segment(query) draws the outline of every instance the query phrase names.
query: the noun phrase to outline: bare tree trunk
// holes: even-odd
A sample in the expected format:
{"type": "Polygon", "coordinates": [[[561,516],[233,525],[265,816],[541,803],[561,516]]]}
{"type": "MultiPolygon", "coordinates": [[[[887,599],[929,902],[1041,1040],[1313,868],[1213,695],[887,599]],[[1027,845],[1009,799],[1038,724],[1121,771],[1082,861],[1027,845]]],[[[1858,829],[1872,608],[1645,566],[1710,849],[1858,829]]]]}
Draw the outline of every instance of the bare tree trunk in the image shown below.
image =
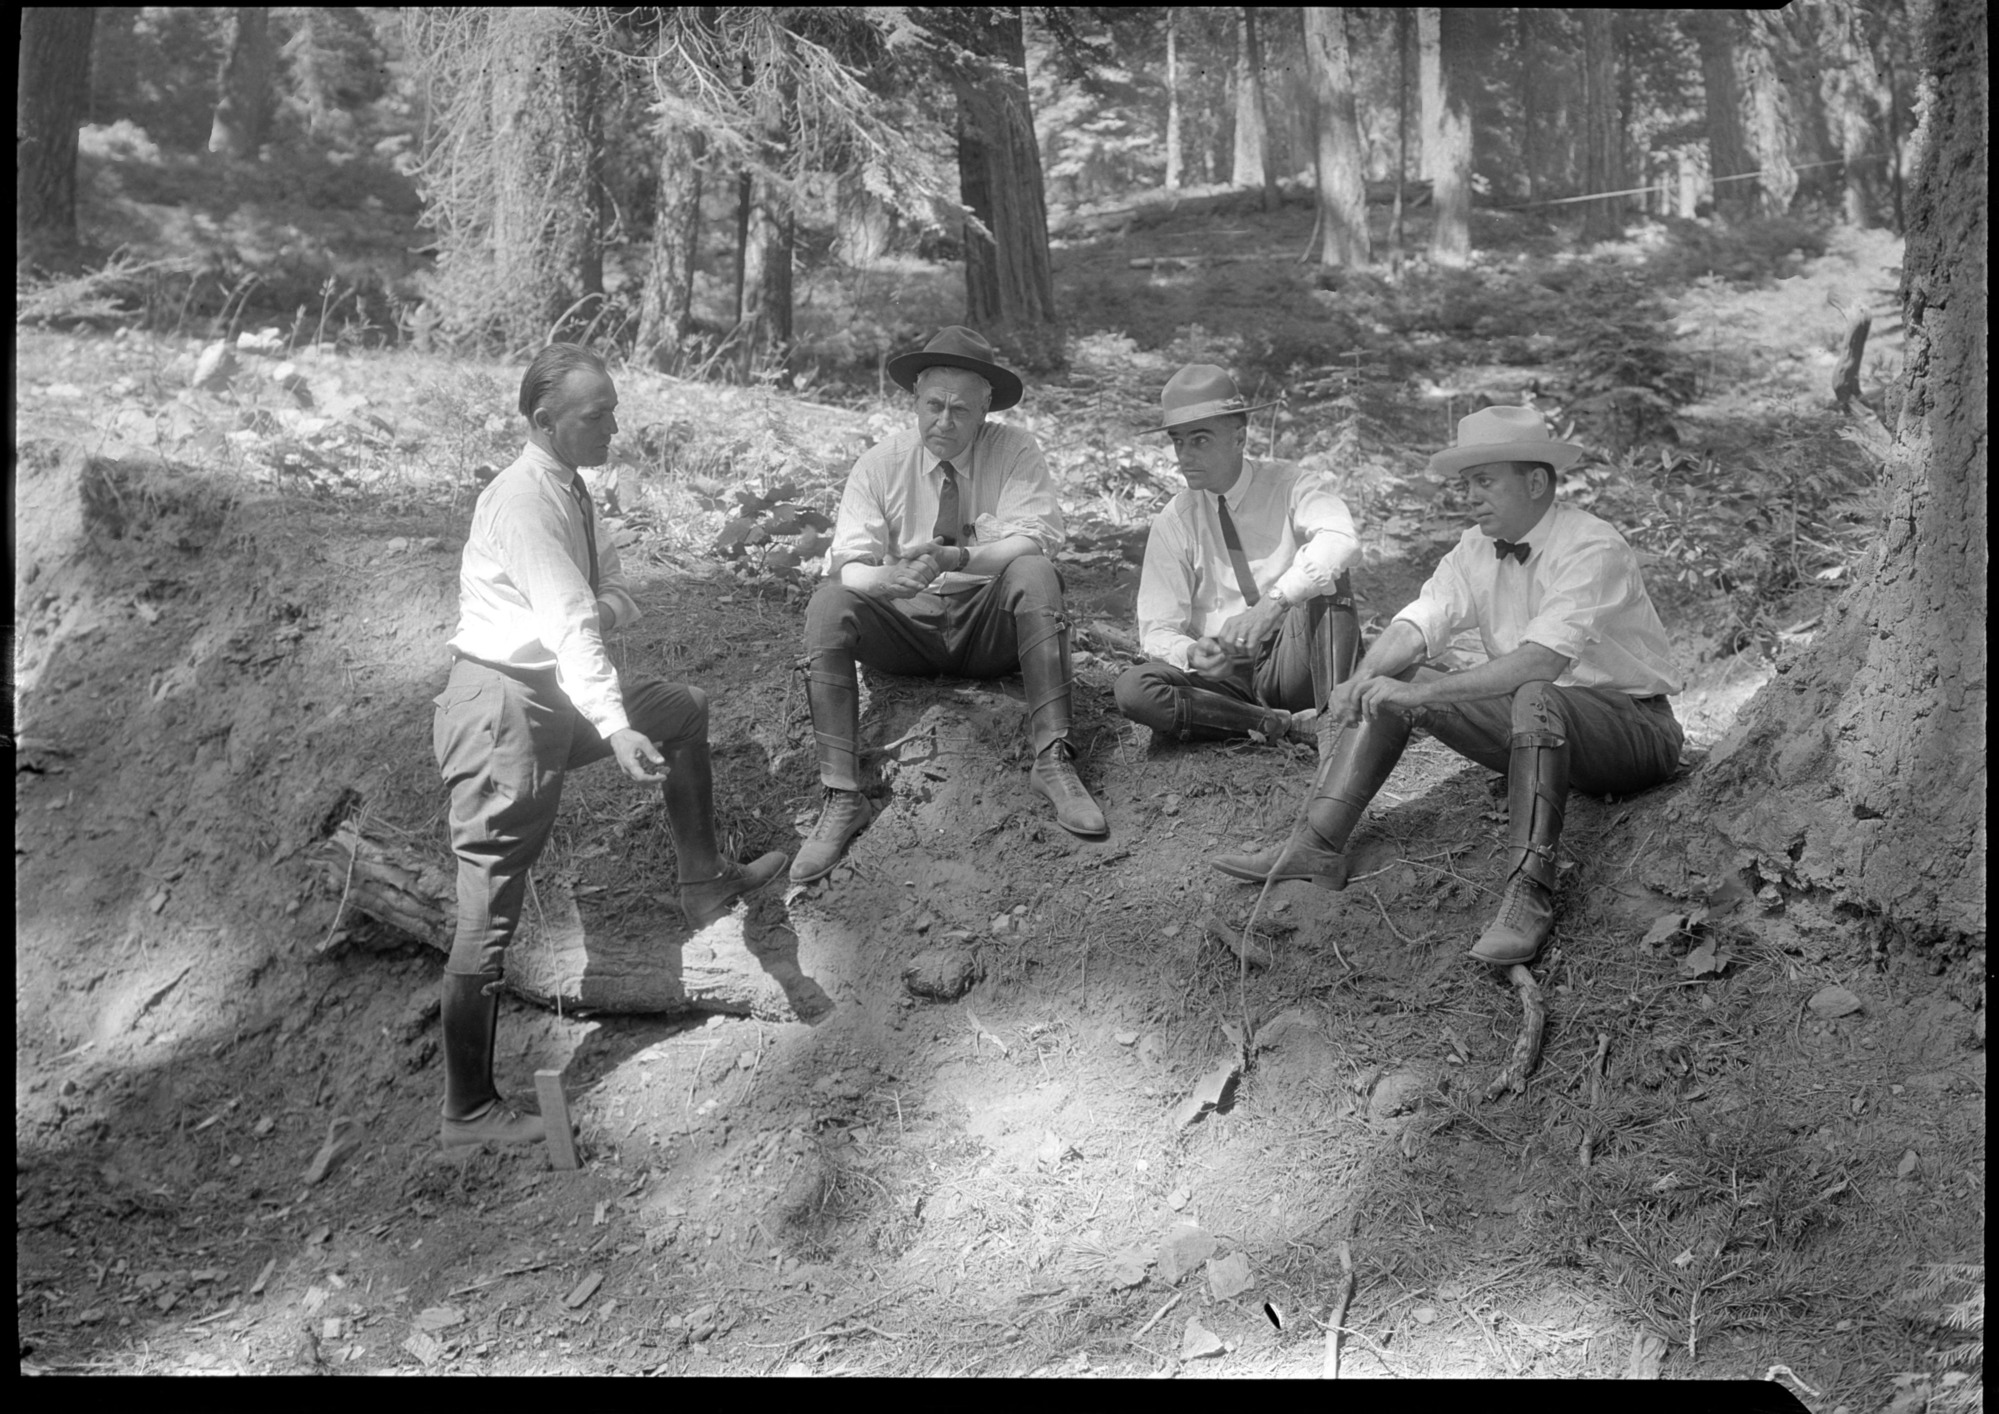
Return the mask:
{"type": "Polygon", "coordinates": [[[1873,77],[1872,52],[1857,5],[1850,1],[1832,6],[1830,16],[1836,60],[1826,76],[1831,121],[1838,137],[1842,166],[1842,207],[1846,221],[1861,228],[1879,225],[1884,169],[1881,124],[1884,85],[1873,77]]]}
{"type": "Polygon", "coordinates": [[[1432,177],[1434,218],[1431,259],[1441,266],[1460,267],[1468,263],[1471,249],[1469,226],[1471,196],[1472,134],[1468,86],[1466,79],[1472,13],[1461,9],[1419,9],[1419,35],[1423,36],[1423,60],[1426,164],[1432,177]]]}
{"type": "Polygon", "coordinates": [[[579,87],[586,58],[569,34],[570,19],[560,10],[496,8],[490,12],[493,71],[490,104],[493,129],[495,188],[491,243],[492,268],[486,291],[488,320],[498,327],[509,350],[528,350],[544,343],[576,303],[595,238],[591,189],[592,162],[579,87]]]}
{"type": "MultiPolygon", "coordinates": [[[[739,233],[741,244],[738,315],[739,345],[735,355],[739,378],[749,382],[761,360],[772,367],[788,359],[793,327],[792,275],[794,219],[789,191],[771,177],[745,172],[742,179],[739,233]]],[[[762,114],[762,159],[773,170],[782,166],[795,99],[788,85],[783,84],[768,110],[762,114]]]]}
{"type": "Polygon", "coordinates": [[[1270,156],[1262,68],[1262,56],[1255,9],[1248,7],[1238,7],[1239,45],[1235,75],[1236,93],[1232,178],[1235,187],[1259,186],[1264,211],[1276,210],[1278,198],[1270,156]]]}
{"type": "Polygon", "coordinates": [[[1701,58],[1714,202],[1717,214],[1729,220],[1742,220],[1754,212],[1758,203],[1758,188],[1742,125],[1742,107],[1736,74],[1736,50],[1740,12],[1724,10],[1691,11],[1691,21],[1701,58]]]}
{"type": "Polygon", "coordinates": [[[1322,234],[1320,261],[1325,266],[1364,268],[1372,261],[1366,207],[1366,188],[1361,155],[1345,9],[1340,7],[1307,7],[1304,12],[1308,65],[1313,76],[1317,133],[1318,200],[1322,234]]]}
{"type": "Polygon", "coordinates": [[[650,252],[640,296],[639,323],[633,355],[640,361],[663,371],[676,367],[680,348],[691,326],[694,269],[699,241],[702,170],[706,141],[704,134],[676,127],[659,134],[658,187],[650,252]]]}
{"type": "MultiPolygon", "coordinates": [[[[1537,83],[1534,60],[1535,48],[1531,33],[1530,10],[1524,6],[1515,10],[1517,44],[1521,57],[1522,122],[1520,144],[1520,155],[1526,183],[1526,200],[1531,204],[1539,202],[1539,187],[1537,175],[1536,146],[1537,83]]],[[[1398,27],[1401,23],[1402,11],[1398,10],[1398,27]]]]}
{"type": "Polygon", "coordinates": [[[1973,627],[1987,623],[1988,33],[1984,0],[1935,0],[1922,38],[1935,93],[1913,182],[1904,269],[1905,397],[1888,470],[1890,515],[1854,589],[1837,606],[1816,641],[1781,667],[1714,752],[1688,814],[1715,822],[1728,858],[1750,853],[1766,876],[1821,890],[1893,925],[1891,937],[1948,947],[1973,939],[1982,951],[1986,925],[1987,634],[1973,627]]]}
{"type": "Polygon", "coordinates": [[[1048,367],[1061,362],[1061,343],[1055,306],[1042,174],[1027,83],[1024,36],[1019,8],[961,11],[959,39],[976,59],[954,68],[961,201],[990,234],[980,234],[968,222],[964,236],[967,295],[966,322],[996,341],[1004,341],[1031,367],[1048,367]]]}
{"type": "Polygon", "coordinates": [[[1182,181],[1181,149],[1182,145],[1182,118],[1177,56],[1177,9],[1170,7],[1165,12],[1166,36],[1166,80],[1168,104],[1165,144],[1165,189],[1177,191],[1182,181]]]}
{"type": "Polygon", "coordinates": [[[257,159],[268,137],[275,106],[274,78],[277,58],[269,30],[269,9],[262,7],[238,7],[232,13],[230,46],[218,80],[219,98],[214,113],[208,147],[211,152],[235,158],[257,159]]]}
{"type": "Polygon", "coordinates": [[[1391,275],[1399,284],[1405,259],[1404,216],[1407,163],[1409,104],[1409,63],[1411,15],[1407,7],[1399,7],[1395,13],[1395,30],[1397,50],[1397,103],[1396,162],[1391,231],[1391,275]]]}
{"type": "Polygon", "coordinates": [[[17,80],[17,266],[45,260],[60,264],[73,260],[78,243],[76,216],[78,130],[89,102],[91,41],[96,12],[92,7],[34,7],[21,10],[17,80]]]}
{"type": "Polygon", "coordinates": [[[1623,189],[1618,147],[1616,49],[1613,31],[1614,11],[1598,8],[1580,10],[1584,34],[1585,134],[1584,186],[1586,194],[1597,194],[1583,204],[1582,240],[1587,243],[1619,239],[1623,233],[1619,197],[1604,195],[1623,189]]]}

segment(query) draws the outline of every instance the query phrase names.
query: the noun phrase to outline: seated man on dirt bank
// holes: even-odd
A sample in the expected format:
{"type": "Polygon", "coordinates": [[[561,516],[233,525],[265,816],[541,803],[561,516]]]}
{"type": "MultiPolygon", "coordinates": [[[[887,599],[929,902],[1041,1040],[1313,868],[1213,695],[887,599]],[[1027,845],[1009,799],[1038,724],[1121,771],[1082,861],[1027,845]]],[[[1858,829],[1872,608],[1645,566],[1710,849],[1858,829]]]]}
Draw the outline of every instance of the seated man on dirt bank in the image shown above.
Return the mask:
{"type": "Polygon", "coordinates": [[[1231,377],[1220,367],[1196,364],[1182,369],[1164,386],[1160,427],[1170,439],[1188,490],[1175,496],[1151,524],[1136,604],[1141,644],[1152,660],[1123,672],[1116,684],[1117,703],[1124,716],[1182,740],[1229,738],[1256,731],[1273,740],[1290,735],[1310,741],[1312,709],[1323,710],[1334,687],[1351,672],[1361,639],[1346,568],[1360,551],[1351,516],[1327,478],[1290,464],[1245,458],[1250,414],[1271,404],[1248,407],[1231,377]]]}
{"type": "Polygon", "coordinates": [[[808,884],[830,873],[874,813],[859,775],[857,660],[892,674],[997,677],[1019,669],[1024,679],[1034,757],[1031,783],[1054,804],[1058,824],[1081,837],[1105,835],[1105,818],[1071,766],[1070,727],[1072,675],[1060,579],[1049,557],[1063,545],[1066,531],[1055,488],[1035,438],[1020,428],[987,421],[987,413],[1015,406],[1023,393],[1020,377],[996,363],[992,345],[971,329],[954,325],[939,332],[922,351],[901,355],[887,364],[890,377],[915,395],[914,424],[861,454],[844,488],[823,579],[808,606],[805,639],[807,686],[824,794],[821,815],[789,871],[793,883],[808,884]]]}
{"type": "Polygon", "coordinates": [[[617,428],[615,388],[599,356],[575,344],[553,344],[536,356],[522,381],[519,406],[528,423],[526,450],[481,492],[460,566],[460,621],[448,685],[436,699],[432,745],[450,795],[449,830],[458,861],[456,934],[444,973],[441,1012],[446,1081],[441,1137],[446,1146],[542,1139],[541,1117],[519,1114],[498,1095],[491,1070],[504,954],[518,923],[529,874],[555,823],[565,772],[611,756],[635,782],[663,782],[666,815],[677,858],[681,908],[696,928],[721,917],[737,898],[777,877],[787,859],[774,851],[744,867],[720,857],[715,839],[706,696],[697,688],[650,679],[622,683],[606,652],[605,635],[638,619],[613,540],[602,538],[579,467],[603,464],[617,428]]]}
{"type": "Polygon", "coordinates": [[[1413,727],[1421,727],[1455,751],[1507,776],[1510,817],[1506,875],[1497,914],[1472,949],[1472,957],[1500,967],[1534,960],[1551,932],[1558,841],[1569,787],[1606,797],[1629,794],[1663,782],[1676,771],[1683,737],[1666,696],[1679,690],[1666,635],[1643,585],[1636,555],[1618,531],[1586,511],[1555,502],[1556,475],[1581,457],[1581,448],[1551,439],[1539,412],[1499,405],[1460,420],[1457,446],[1430,458],[1432,475],[1462,475],[1477,510],[1477,523],[1443,559],[1414,602],[1400,612],[1333,697],[1328,715],[1347,726],[1320,769],[1306,817],[1281,847],[1216,860],[1217,867],[1241,880],[1307,879],[1336,891],[1346,883],[1348,840],[1367,804],[1395,766],[1413,727]],[[1420,665],[1448,649],[1454,635],[1476,626],[1489,661],[1447,674],[1420,665]]]}

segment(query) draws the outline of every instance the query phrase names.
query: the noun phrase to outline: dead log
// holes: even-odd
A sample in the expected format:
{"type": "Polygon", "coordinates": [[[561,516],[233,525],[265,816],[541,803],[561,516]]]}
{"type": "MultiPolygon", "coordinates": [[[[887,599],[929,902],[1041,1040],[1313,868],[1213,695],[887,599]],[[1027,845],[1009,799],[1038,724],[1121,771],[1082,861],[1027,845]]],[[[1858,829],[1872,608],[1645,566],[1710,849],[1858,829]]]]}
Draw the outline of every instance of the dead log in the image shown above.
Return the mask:
{"type": "MultiPolygon", "coordinates": [[[[723,1013],[779,1021],[824,1019],[833,1004],[797,964],[797,941],[770,892],[697,933],[670,907],[636,927],[580,905],[565,879],[536,877],[520,928],[506,956],[505,977],[510,991],[551,1008],[617,1014],[723,1013]]],[[[454,872],[409,846],[367,836],[351,818],[314,850],[312,858],[348,907],[447,954],[454,926],[454,872]]]]}
{"type": "Polygon", "coordinates": [[[1860,374],[1865,347],[1871,328],[1871,316],[1863,313],[1854,315],[1847,329],[1844,352],[1834,372],[1832,394],[1837,409],[1842,412],[1847,411],[1851,402],[1860,397],[1860,374]]]}

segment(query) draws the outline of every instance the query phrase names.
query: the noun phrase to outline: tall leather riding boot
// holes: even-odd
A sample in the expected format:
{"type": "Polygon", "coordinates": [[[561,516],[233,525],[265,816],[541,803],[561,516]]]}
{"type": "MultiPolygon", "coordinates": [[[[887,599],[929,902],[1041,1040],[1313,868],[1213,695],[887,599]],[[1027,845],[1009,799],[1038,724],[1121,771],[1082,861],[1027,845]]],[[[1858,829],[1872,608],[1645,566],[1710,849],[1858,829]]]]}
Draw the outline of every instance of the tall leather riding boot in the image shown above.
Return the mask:
{"type": "Polygon", "coordinates": [[[1346,845],[1366,806],[1397,764],[1413,727],[1406,717],[1384,710],[1375,717],[1345,728],[1332,755],[1321,764],[1305,817],[1284,844],[1250,854],[1220,856],[1213,862],[1222,872],[1246,881],[1305,879],[1335,892],[1345,886],[1347,872],[1346,845]]]}
{"type": "Polygon", "coordinates": [[[821,781],[825,791],[820,816],[790,867],[789,878],[796,884],[810,884],[830,873],[843,857],[853,839],[874,818],[875,806],[861,791],[858,757],[859,703],[857,668],[852,652],[827,651],[812,659],[806,670],[808,703],[814,728],[821,781]]]}
{"type": "Polygon", "coordinates": [[[518,1112],[498,1094],[492,1075],[500,977],[446,972],[443,977],[440,1013],[446,1084],[440,1138],[446,1148],[488,1143],[530,1143],[545,1137],[542,1117],[518,1112]]]}
{"type": "Polygon", "coordinates": [[[1499,967],[1530,963],[1541,951],[1552,931],[1557,852],[1569,783],[1569,756],[1566,738],[1553,732],[1517,733],[1511,737],[1508,779],[1509,823],[1508,874],[1497,913],[1470,952],[1474,958],[1499,967]]]}
{"type": "Polygon", "coordinates": [[[1292,735],[1300,740],[1316,739],[1321,762],[1326,762],[1339,737],[1338,725],[1325,713],[1333,690],[1351,675],[1361,656],[1361,632],[1348,574],[1342,573],[1332,594],[1312,600],[1310,668],[1312,679],[1314,710],[1294,722],[1292,735]]]}
{"type": "Polygon", "coordinates": [[[1266,707],[1259,703],[1196,687],[1177,687],[1170,690],[1173,706],[1174,737],[1179,741],[1210,740],[1239,736],[1255,731],[1272,740],[1284,738],[1290,733],[1292,714],[1282,709],[1266,707]]]}
{"type": "Polygon", "coordinates": [[[1072,673],[1066,626],[1057,614],[1035,615],[1032,625],[1019,625],[1019,662],[1029,706],[1030,736],[1036,752],[1031,775],[1032,785],[1054,805],[1058,825],[1080,837],[1099,838],[1109,833],[1103,813],[1079,779],[1070,761],[1074,753],[1067,740],[1071,722],[1072,673]]]}
{"type": "Polygon", "coordinates": [[[780,852],[768,852],[747,866],[722,858],[717,847],[714,818],[712,763],[708,742],[701,740],[679,746],[666,754],[668,777],[662,786],[668,823],[677,854],[680,904],[690,924],[699,930],[723,916],[739,897],[765,885],[783,871],[787,858],[780,852]]]}

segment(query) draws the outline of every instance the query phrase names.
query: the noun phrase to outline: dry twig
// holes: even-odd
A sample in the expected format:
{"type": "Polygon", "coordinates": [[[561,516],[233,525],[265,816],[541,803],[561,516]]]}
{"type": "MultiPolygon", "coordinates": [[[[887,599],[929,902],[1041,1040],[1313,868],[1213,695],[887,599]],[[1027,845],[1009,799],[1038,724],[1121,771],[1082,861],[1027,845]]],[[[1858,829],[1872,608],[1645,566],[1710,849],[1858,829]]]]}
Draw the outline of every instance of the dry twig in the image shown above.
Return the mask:
{"type": "Polygon", "coordinates": [[[1322,1377],[1329,1380],[1337,1380],[1340,1374],[1341,1344],[1347,1310],[1354,1290],[1354,1278],[1349,1240],[1342,1240],[1339,1249],[1341,1273],[1337,1296],[1328,1319],[1322,1377]]]}
{"type": "Polygon", "coordinates": [[[1509,970],[1508,976],[1518,991],[1524,1012],[1522,1028],[1508,1061],[1485,1090],[1485,1099],[1489,1101],[1509,1090],[1515,1094],[1524,1093],[1527,1079],[1539,1061],[1546,1016],[1546,1007],[1539,984],[1527,966],[1515,963],[1509,970]]]}

